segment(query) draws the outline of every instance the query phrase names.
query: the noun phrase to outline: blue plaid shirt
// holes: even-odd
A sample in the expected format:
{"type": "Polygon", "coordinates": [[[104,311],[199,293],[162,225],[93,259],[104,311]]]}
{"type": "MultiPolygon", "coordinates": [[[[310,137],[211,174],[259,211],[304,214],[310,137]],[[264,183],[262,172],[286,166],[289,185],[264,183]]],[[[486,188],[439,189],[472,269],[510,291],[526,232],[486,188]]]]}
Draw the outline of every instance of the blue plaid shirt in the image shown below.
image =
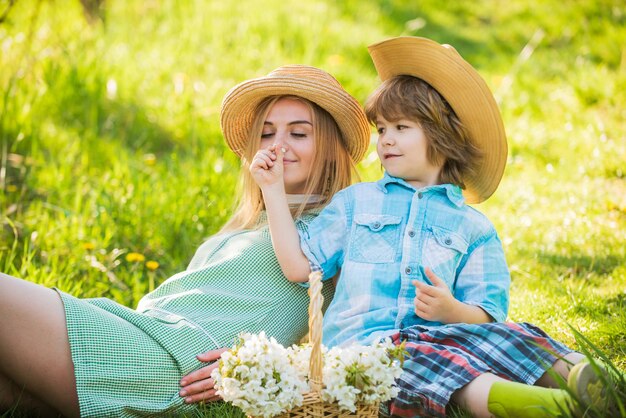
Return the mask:
{"type": "Polygon", "coordinates": [[[496,321],[504,321],[507,316],[510,278],[501,242],[491,222],[478,211],[466,205],[460,187],[449,184],[431,186],[418,190],[403,180],[386,174],[379,182],[355,184],[337,193],[327,207],[308,225],[307,232],[301,232],[301,246],[313,268],[322,270],[324,279],[331,278],[341,269],[334,299],[325,313],[323,331],[323,343],[329,347],[356,342],[367,344],[412,325],[437,326],[442,324],[419,318],[414,312],[415,287],[411,282],[415,279],[431,284],[424,273],[424,267],[430,267],[450,288],[455,298],[465,303],[480,306],[496,321]]]}

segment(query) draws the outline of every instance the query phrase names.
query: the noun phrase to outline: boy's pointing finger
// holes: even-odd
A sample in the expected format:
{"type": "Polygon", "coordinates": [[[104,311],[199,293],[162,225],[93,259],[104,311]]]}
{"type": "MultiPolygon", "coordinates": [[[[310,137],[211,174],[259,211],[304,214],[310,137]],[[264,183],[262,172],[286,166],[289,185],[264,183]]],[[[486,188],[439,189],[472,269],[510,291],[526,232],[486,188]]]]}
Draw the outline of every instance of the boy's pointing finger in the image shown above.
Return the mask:
{"type": "Polygon", "coordinates": [[[432,271],[430,267],[425,267],[424,271],[426,275],[431,282],[433,286],[438,287],[443,287],[448,288],[447,284],[432,271]]]}
{"type": "Polygon", "coordinates": [[[432,286],[426,283],[416,280],[412,282],[416,289],[416,295],[418,295],[421,293],[423,293],[427,295],[431,295],[432,291],[433,288],[434,290],[434,286],[432,286]]]}

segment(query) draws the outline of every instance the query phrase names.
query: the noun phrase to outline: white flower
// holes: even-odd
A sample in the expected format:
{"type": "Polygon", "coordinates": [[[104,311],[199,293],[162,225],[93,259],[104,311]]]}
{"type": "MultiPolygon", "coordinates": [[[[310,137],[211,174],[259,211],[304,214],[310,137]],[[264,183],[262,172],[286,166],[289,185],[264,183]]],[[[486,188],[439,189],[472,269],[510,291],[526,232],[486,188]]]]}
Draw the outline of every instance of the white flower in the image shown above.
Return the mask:
{"type": "MultiPolygon", "coordinates": [[[[261,416],[268,418],[302,405],[304,392],[309,391],[309,363],[311,352],[310,344],[285,348],[262,332],[258,335],[244,334],[240,335],[240,343],[222,355],[218,366],[212,374],[218,394],[225,400],[240,408],[248,415],[261,416]]],[[[387,401],[397,395],[395,381],[403,371],[397,358],[403,355],[403,346],[395,347],[389,339],[384,342],[368,346],[354,345],[344,348],[336,347],[329,350],[321,346],[324,363],[322,374],[323,381],[322,398],[325,402],[336,402],[341,409],[355,412],[358,404],[370,404],[387,401]]]]}
{"type": "Polygon", "coordinates": [[[300,377],[298,369],[289,361],[285,361],[288,356],[288,350],[276,342],[274,338],[268,339],[263,332],[258,335],[248,334],[242,334],[238,345],[223,354],[219,363],[219,367],[214,370],[211,376],[215,381],[217,392],[223,399],[242,409],[247,415],[262,416],[268,418],[279,414],[302,404],[303,393],[309,390],[305,380],[300,377]]]}
{"type": "Polygon", "coordinates": [[[372,404],[378,401],[383,402],[397,396],[397,389],[394,382],[400,375],[402,370],[399,362],[387,354],[394,347],[389,339],[384,342],[370,346],[352,345],[344,348],[336,347],[328,351],[325,357],[323,376],[325,388],[322,393],[323,399],[328,402],[337,402],[340,408],[354,412],[358,403],[367,404],[372,404]]]}

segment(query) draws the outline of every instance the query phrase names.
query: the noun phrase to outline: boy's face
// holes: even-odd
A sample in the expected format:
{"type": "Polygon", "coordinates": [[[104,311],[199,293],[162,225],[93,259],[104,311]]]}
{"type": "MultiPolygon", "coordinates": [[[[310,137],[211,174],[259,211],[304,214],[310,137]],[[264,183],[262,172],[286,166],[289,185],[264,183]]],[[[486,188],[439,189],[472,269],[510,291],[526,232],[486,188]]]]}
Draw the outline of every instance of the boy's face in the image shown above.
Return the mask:
{"type": "Polygon", "coordinates": [[[392,176],[401,178],[417,188],[438,184],[440,174],[443,164],[435,165],[428,160],[427,155],[428,141],[419,123],[408,119],[402,119],[395,121],[388,121],[379,115],[376,120],[376,125],[378,134],[377,149],[378,154],[384,168],[392,176]]]}

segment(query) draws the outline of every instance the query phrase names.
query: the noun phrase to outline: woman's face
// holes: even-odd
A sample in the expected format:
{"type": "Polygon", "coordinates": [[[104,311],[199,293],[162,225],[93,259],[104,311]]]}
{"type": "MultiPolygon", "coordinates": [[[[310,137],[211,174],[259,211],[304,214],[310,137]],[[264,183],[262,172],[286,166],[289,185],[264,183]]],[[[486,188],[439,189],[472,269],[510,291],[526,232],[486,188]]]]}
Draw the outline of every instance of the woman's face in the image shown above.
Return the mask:
{"type": "Polygon", "coordinates": [[[265,120],[261,138],[261,149],[266,148],[276,143],[286,145],[286,151],[284,155],[284,177],[285,189],[288,194],[301,194],[305,192],[306,182],[311,172],[315,154],[315,140],[312,115],[309,107],[301,101],[289,98],[282,98],[275,102],[269,111],[265,120]]]}

